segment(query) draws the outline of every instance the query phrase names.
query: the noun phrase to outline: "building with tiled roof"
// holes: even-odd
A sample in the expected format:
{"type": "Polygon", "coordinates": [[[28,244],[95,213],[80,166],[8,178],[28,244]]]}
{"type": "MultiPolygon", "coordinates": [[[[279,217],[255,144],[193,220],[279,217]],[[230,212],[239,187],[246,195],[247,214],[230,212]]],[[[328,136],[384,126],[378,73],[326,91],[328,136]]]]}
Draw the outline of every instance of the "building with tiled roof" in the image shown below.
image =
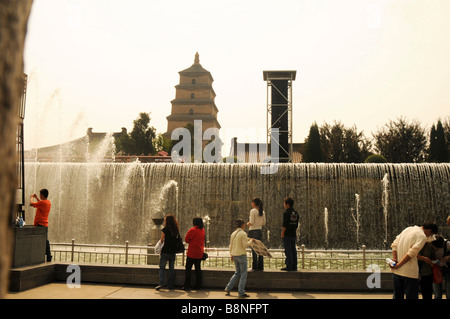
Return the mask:
{"type": "MultiPolygon", "coordinates": [[[[202,120],[202,134],[209,128],[215,128],[220,129],[221,127],[217,119],[218,109],[215,103],[216,94],[212,86],[214,80],[211,74],[208,70],[204,69],[200,62],[198,53],[196,53],[194,63],[188,68],[179,72],[180,76],[180,80],[179,84],[175,86],[176,90],[175,99],[171,101],[172,106],[171,113],[167,118],[168,123],[167,132],[163,135],[170,140],[172,131],[178,128],[183,128],[189,123],[194,124],[194,120],[202,120]]],[[[210,141],[203,141],[204,146],[210,141]]]]}

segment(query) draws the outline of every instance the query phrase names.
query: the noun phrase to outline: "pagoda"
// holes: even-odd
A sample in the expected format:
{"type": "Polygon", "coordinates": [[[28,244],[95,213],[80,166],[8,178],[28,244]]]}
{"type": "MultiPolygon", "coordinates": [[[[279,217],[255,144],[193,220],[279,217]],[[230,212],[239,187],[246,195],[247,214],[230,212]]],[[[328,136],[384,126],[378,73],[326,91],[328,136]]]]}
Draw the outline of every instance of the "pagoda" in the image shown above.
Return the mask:
{"type": "MultiPolygon", "coordinates": [[[[180,76],[180,80],[179,84],[175,86],[176,90],[175,99],[171,101],[172,106],[171,113],[167,118],[168,124],[167,132],[164,134],[166,138],[171,139],[171,135],[173,130],[184,127],[189,123],[194,124],[194,120],[202,120],[202,134],[209,128],[215,128],[220,129],[221,127],[217,119],[218,108],[215,104],[215,99],[216,95],[212,86],[213,78],[210,72],[202,67],[200,63],[198,51],[195,55],[194,64],[184,70],[179,72],[180,76]]],[[[210,142],[208,141],[203,141],[203,147],[210,142]]]]}

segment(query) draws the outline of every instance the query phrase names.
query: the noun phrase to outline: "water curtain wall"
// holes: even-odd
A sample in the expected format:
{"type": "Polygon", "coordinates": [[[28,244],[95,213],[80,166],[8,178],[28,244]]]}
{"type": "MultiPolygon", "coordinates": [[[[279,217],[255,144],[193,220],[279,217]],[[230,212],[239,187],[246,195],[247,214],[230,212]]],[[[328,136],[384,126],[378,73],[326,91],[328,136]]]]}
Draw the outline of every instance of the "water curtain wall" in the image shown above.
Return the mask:
{"type": "MultiPolygon", "coordinates": [[[[264,242],[271,248],[281,248],[280,234],[282,225],[283,198],[287,196],[294,198],[296,209],[300,215],[299,243],[311,248],[355,249],[365,245],[369,248],[378,249],[388,248],[395,237],[403,228],[430,220],[443,227],[450,208],[449,184],[450,164],[280,164],[276,174],[264,175],[259,172],[264,164],[150,164],[134,163],[26,163],[26,186],[28,190],[36,192],[41,188],[48,188],[52,205],[50,217],[49,237],[52,242],[70,242],[73,237],[79,243],[112,244],[123,244],[127,239],[131,244],[148,245],[153,216],[169,214],[177,215],[183,236],[192,225],[192,218],[198,216],[209,220],[207,236],[211,247],[227,247],[235,219],[241,218],[247,221],[253,197],[261,197],[267,217],[264,242]]],[[[32,223],[34,212],[29,206],[26,211],[28,224],[32,223]]]]}

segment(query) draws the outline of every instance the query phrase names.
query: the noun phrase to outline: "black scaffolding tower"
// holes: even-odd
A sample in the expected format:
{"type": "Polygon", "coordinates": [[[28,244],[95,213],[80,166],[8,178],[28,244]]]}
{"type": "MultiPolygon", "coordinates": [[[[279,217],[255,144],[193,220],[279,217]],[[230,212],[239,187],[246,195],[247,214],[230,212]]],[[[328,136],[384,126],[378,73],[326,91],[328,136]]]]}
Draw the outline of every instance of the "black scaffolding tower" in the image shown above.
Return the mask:
{"type": "MultiPolygon", "coordinates": [[[[278,159],[275,158],[271,153],[272,161],[276,160],[280,163],[287,162],[292,162],[292,157],[293,153],[292,146],[293,127],[292,118],[292,83],[296,77],[296,71],[291,70],[287,71],[263,71],[264,81],[267,81],[267,145],[274,141],[278,144],[274,147],[278,147],[278,159]],[[278,139],[274,138],[274,129],[278,129],[278,139]]],[[[274,149],[272,145],[270,149],[274,149]]]]}

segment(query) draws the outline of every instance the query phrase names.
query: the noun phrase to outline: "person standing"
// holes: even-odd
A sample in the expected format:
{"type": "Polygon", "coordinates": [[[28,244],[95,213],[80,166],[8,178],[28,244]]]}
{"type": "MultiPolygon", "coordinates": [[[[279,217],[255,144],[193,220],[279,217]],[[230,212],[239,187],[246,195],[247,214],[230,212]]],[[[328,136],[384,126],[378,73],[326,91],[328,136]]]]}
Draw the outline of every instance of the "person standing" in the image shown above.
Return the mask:
{"type": "Polygon", "coordinates": [[[202,281],[201,263],[203,256],[204,252],[205,236],[205,232],[202,218],[197,217],[193,219],[193,226],[187,233],[185,237],[185,242],[189,244],[187,252],[187,256],[185,269],[185,280],[183,290],[189,291],[191,284],[191,274],[192,266],[195,265],[195,272],[196,278],[194,288],[196,290],[200,289],[202,281]]]}
{"type": "Polygon", "coordinates": [[[421,293],[423,299],[432,299],[433,295],[433,268],[432,270],[433,265],[432,261],[436,260],[436,249],[432,243],[427,242],[421,250],[417,256],[419,265],[419,271],[420,277],[419,284],[421,293]]]}
{"type": "MultiPolygon", "coordinates": [[[[442,299],[442,290],[444,285],[446,293],[446,298],[450,299],[450,239],[445,239],[441,236],[436,236],[439,243],[439,248],[436,252],[438,260],[439,258],[442,273],[443,281],[442,283],[434,284],[433,285],[434,290],[436,299],[442,299]]],[[[450,215],[446,218],[446,223],[448,227],[447,229],[450,229],[450,215]]]]}
{"type": "MultiPolygon", "coordinates": [[[[436,235],[436,240],[435,240],[431,243],[432,245],[435,249],[435,255],[438,262],[437,263],[432,265],[433,275],[434,277],[434,269],[435,267],[439,267],[439,269],[442,273],[443,268],[441,262],[443,256],[444,250],[444,238],[440,235],[436,235]]],[[[437,299],[442,299],[442,291],[443,283],[441,282],[434,282],[435,278],[433,278],[433,285],[432,283],[433,288],[434,298],[437,299]]]]}
{"type": "MultiPolygon", "coordinates": [[[[440,259],[441,268],[443,276],[443,282],[441,285],[441,287],[444,285],[446,293],[446,298],[450,300],[450,240],[442,238],[442,250],[439,255],[440,259]]],[[[441,299],[442,297],[442,288],[441,289],[441,299]]],[[[447,221],[449,220],[448,218],[447,221]]]]}
{"type": "Polygon", "coordinates": [[[283,214],[283,219],[281,236],[283,243],[285,251],[286,260],[285,261],[286,266],[280,270],[289,271],[297,271],[297,262],[296,239],[296,233],[299,221],[299,216],[297,212],[293,209],[294,200],[288,197],[284,199],[284,206],[285,210],[283,214]]]}
{"type": "Polygon", "coordinates": [[[52,258],[48,236],[48,228],[49,224],[48,219],[51,207],[51,203],[48,199],[49,191],[46,189],[41,189],[39,193],[39,197],[35,194],[31,195],[30,200],[30,206],[36,208],[36,212],[34,220],[34,227],[44,227],[46,230],[46,261],[51,263],[52,258]]]}
{"type": "Polygon", "coordinates": [[[411,226],[406,228],[399,234],[391,245],[393,260],[396,264],[390,267],[393,274],[394,294],[393,299],[404,299],[406,294],[406,299],[418,299],[418,287],[419,269],[417,256],[426,243],[435,240],[434,234],[438,232],[437,224],[427,223],[422,226],[411,226]]]}
{"type": "Polygon", "coordinates": [[[250,246],[252,239],[248,239],[247,235],[245,231],[246,224],[243,219],[239,219],[235,221],[236,229],[230,237],[230,252],[232,261],[234,261],[236,270],[235,272],[226,286],[225,291],[226,291],[226,295],[230,295],[230,292],[233,288],[237,280],[239,280],[238,289],[239,298],[245,298],[250,296],[245,293],[245,287],[247,279],[247,257],[246,248],[250,246]]]}
{"type": "MultiPolygon", "coordinates": [[[[249,221],[247,225],[249,228],[248,237],[262,241],[263,235],[262,231],[262,227],[266,224],[266,218],[265,213],[263,209],[263,204],[261,199],[254,197],[251,203],[252,207],[250,212],[249,221]]],[[[264,261],[263,256],[259,255],[252,249],[252,271],[264,271],[264,261]]]]}
{"type": "Polygon", "coordinates": [[[175,277],[175,270],[176,246],[177,238],[179,235],[179,228],[178,223],[174,215],[166,215],[164,222],[164,227],[162,230],[161,241],[164,245],[161,251],[159,266],[159,285],[154,289],[159,290],[164,287],[166,287],[170,289],[174,289],[175,277]],[[165,268],[168,261],[169,263],[169,272],[167,284],[166,285],[165,272],[165,268]]]}

